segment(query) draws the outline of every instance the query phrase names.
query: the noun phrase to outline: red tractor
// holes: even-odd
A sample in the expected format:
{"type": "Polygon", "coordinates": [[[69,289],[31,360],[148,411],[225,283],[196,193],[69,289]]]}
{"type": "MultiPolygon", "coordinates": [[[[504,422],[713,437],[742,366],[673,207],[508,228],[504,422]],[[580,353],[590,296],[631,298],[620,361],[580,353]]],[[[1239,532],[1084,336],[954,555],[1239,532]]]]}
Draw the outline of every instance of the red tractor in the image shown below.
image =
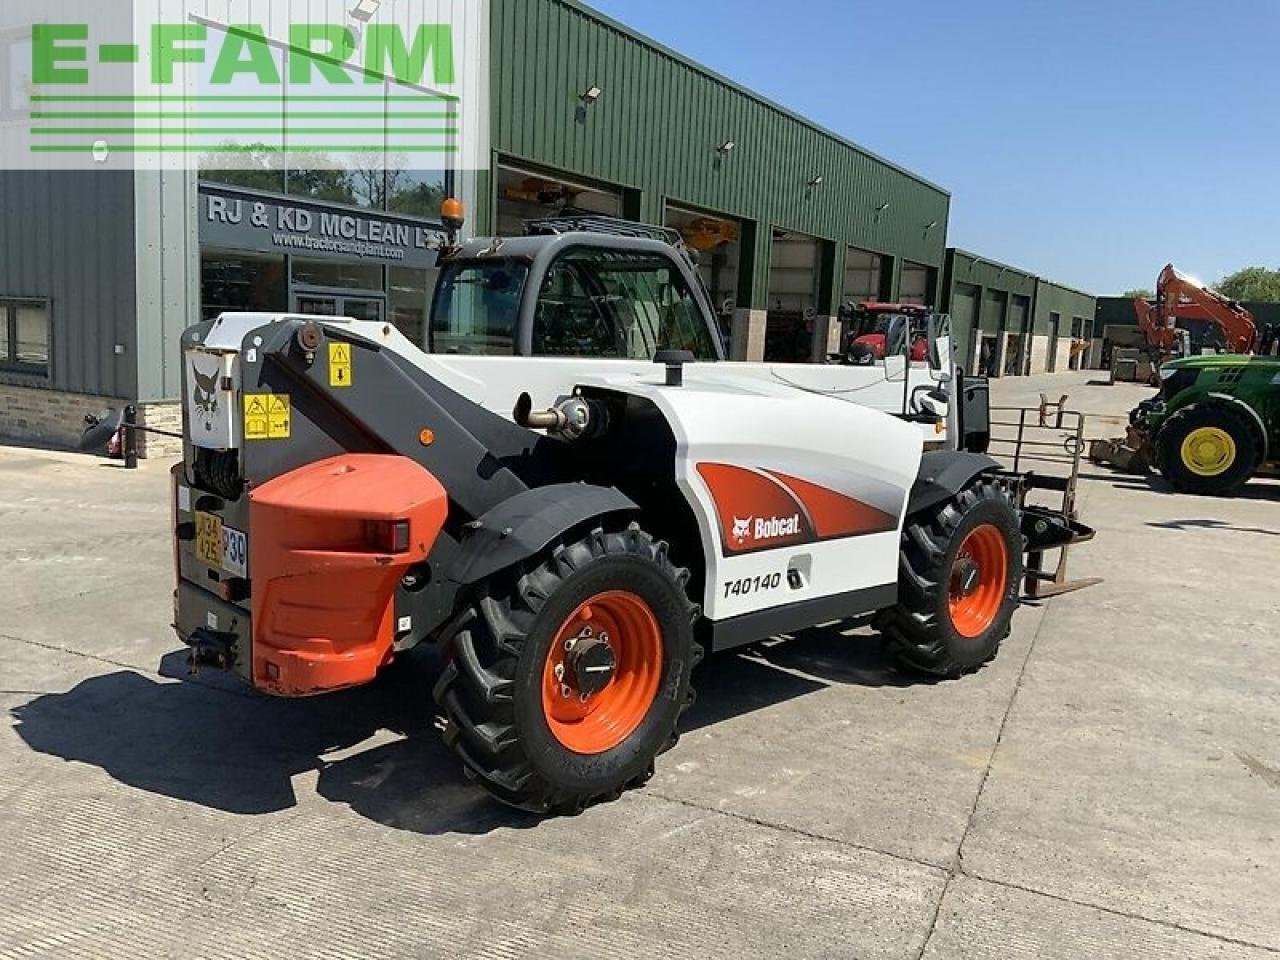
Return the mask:
{"type": "Polygon", "coordinates": [[[848,304],[841,312],[845,327],[843,361],[848,364],[869,366],[882,361],[889,355],[908,355],[911,362],[925,362],[928,356],[931,309],[921,305],[868,302],[861,304],[848,304]]]}

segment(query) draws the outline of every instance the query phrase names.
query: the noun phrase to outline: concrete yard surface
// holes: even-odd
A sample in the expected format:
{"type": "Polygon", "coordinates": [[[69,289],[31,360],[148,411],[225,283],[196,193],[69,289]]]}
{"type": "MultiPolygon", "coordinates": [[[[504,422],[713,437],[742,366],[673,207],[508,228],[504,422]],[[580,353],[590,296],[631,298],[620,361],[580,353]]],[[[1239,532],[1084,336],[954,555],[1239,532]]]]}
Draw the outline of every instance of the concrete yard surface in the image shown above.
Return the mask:
{"type": "MultiPolygon", "coordinates": [[[[1074,958],[1280,959],[1280,481],[1257,481],[1232,501],[1177,496],[1163,482],[1085,464],[1080,511],[1100,536],[1071,557],[1074,575],[1105,577],[1104,585],[1022,609],[996,663],[961,681],[929,684],[896,671],[869,627],[833,625],[708,660],[695,677],[700,698],[649,787],[572,819],[543,820],[503,809],[470,785],[434,730],[430,689],[439,665],[429,650],[396,665],[373,687],[301,702],[270,700],[215,672],[190,676],[172,629],[168,467],[151,461],[134,473],[95,458],[0,448],[0,706],[9,722],[0,729],[0,957],[599,957],[1074,958]]],[[[1123,414],[1150,390],[1089,384],[1097,372],[997,381],[994,401],[1014,406],[1068,393],[1096,438],[1122,433],[1123,414]]]]}

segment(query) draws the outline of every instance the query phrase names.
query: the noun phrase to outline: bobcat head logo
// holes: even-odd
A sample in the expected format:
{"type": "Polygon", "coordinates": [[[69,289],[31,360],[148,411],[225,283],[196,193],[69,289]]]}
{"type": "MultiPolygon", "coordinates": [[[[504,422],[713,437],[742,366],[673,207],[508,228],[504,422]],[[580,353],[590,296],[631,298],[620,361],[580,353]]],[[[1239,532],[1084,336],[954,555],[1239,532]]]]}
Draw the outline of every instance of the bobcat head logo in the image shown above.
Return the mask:
{"type": "Polygon", "coordinates": [[[219,408],[217,389],[218,370],[216,367],[211,375],[202,373],[198,366],[193,362],[191,369],[194,382],[192,399],[194,411],[203,424],[206,431],[213,431],[213,419],[219,408]]]}
{"type": "Polygon", "coordinates": [[[740,519],[734,516],[733,521],[733,537],[739,546],[744,545],[750,534],[753,518],[749,517],[745,519],[740,519]]]}

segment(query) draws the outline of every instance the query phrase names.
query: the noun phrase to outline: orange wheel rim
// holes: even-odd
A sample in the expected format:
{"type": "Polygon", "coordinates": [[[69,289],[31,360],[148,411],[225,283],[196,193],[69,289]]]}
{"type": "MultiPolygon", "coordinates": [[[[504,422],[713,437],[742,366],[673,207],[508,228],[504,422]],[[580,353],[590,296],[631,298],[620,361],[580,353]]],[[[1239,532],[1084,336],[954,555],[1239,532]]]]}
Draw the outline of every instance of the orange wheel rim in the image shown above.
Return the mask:
{"type": "Polygon", "coordinates": [[[620,745],[640,727],[656,698],[661,681],[664,660],[661,630],[649,605],[634,593],[617,591],[598,594],[580,605],[565,621],[557,633],[545,663],[542,689],[543,711],[551,732],[563,746],[585,756],[604,753],[620,745]]]}
{"type": "Polygon", "coordinates": [[[1003,605],[1008,584],[1008,547],[1003,533],[995,525],[985,524],[974,529],[965,539],[956,557],[950,579],[949,608],[953,627],[961,636],[971,639],[979,637],[992,626],[1003,605]]]}

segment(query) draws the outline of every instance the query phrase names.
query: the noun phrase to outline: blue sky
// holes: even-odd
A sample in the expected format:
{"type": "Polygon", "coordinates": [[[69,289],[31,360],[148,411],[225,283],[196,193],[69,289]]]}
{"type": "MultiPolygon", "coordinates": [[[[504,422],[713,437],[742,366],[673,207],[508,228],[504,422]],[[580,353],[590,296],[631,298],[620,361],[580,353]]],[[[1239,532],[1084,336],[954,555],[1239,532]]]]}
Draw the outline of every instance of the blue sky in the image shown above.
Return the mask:
{"type": "Polygon", "coordinates": [[[789,0],[785,5],[747,0],[588,0],[588,4],[952,191],[950,243],[1095,292],[1112,294],[1134,286],[1151,287],[1166,261],[1209,281],[1247,265],[1280,265],[1280,0],[1229,0],[1213,3],[1184,0],[974,0],[881,0],[789,0]]]}

